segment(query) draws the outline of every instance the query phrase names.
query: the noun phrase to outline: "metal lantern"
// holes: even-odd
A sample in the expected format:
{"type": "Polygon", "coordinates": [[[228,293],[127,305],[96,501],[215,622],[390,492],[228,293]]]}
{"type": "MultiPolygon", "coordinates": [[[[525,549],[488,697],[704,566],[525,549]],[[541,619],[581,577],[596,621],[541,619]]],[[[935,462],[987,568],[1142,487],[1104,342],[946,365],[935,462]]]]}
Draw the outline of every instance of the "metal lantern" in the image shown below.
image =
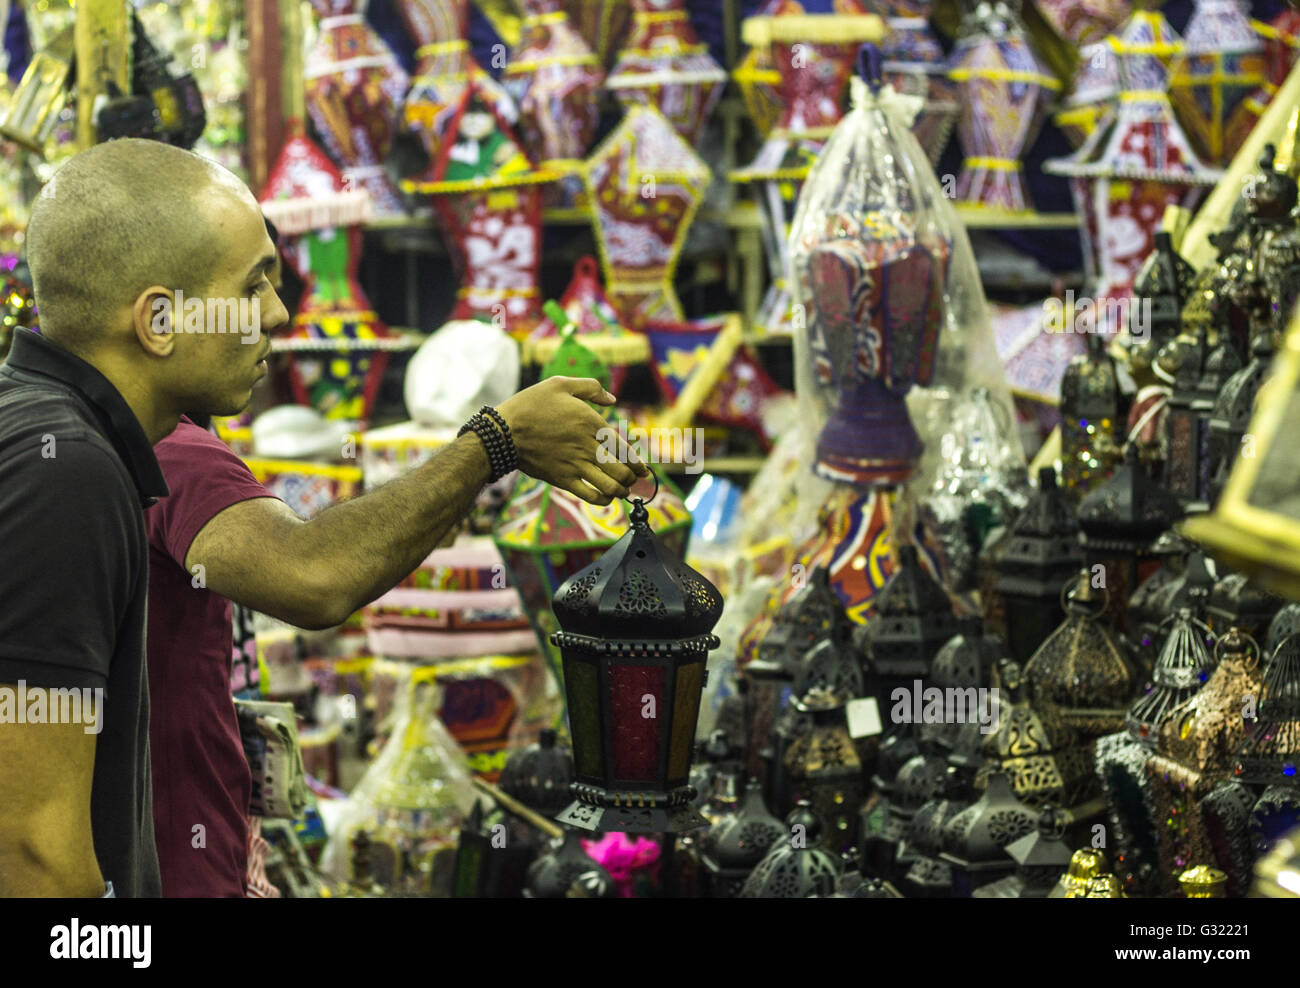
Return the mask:
{"type": "MultiPolygon", "coordinates": [[[[995,668],[1004,655],[1005,646],[998,637],[983,635],[982,621],[972,620],[968,630],[953,637],[936,652],[927,679],[928,684],[943,690],[983,690],[993,686],[995,668]]],[[[922,740],[931,742],[941,750],[951,752],[956,748],[963,724],[946,722],[920,725],[919,735],[922,740]]]]}
{"type": "Polygon", "coordinates": [[[1012,790],[1008,776],[996,770],[989,778],[984,792],[977,801],[950,819],[944,827],[940,858],[951,866],[953,871],[953,895],[958,898],[970,898],[975,890],[1010,873],[1015,865],[1003,849],[1018,839],[1032,832],[1036,825],[1037,814],[1018,799],[1012,790]]]}
{"type": "Polygon", "coordinates": [[[826,689],[850,699],[864,696],[865,682],[858,654],[850,642],[851,625],[846,621],[839,625],[834,635],[821,641],[807,649],[799,665],[794,682],[794,695],[803,696],[813,689],[826,689]]]}
{"type": "MultiPolygon", "coordinates": [[[[1147,580],[1131,598],[1132,621],[1136,628],[1137,641],[1133,644],[1140,680],[1151,673],[1167,638],[1173,615],[1182,607],[1188,607],[1197,619],[1204,620],[1209,599],[1216,580],[1209,568],[1210,562],[1199,549],[1188,553],[1180,571],[1174,576],[1174,565],[1163,567],[1147,580]],[[1159,579],[1159,583],[1147,592],[1148,587],[1159,579]]],[[[1175,554],[1170,562],[1178,560],[1175,554]]]]}
{"type": "Polygon", "coordinates": [[[534,861],[528,870],[527,886],[523,894],[525,898],[614,897],[614,883],[607,871],[596,861],[588,855],[577,832],[568,828],[562,839],[553,843],[550,852],[534,861]],[[574,886],[580,886],[582,893],[578,895],[574,886]]]}
{"type": "Polygon", "coordinates": [[[875,874],[896,881],[902,879],[921,855],[920,850],[909,841],[911,824],[922,808],[943,796],[952,774],[944,758],[933,751],[933,746],[926,745],[900,769],[895,779],[887,810],[889,816],[881,828],[881,836],[886,833],[892,836],[892,847],[874,850],[874,856],[887,866],[875,874]]]}
{"type": "Polygon", "coordinates": [[[797,799],[807,799],[820,822],[823,844],[838,855],[856,848],[858,840],[859,814],[865,795],[865,778],[864,767],[848,729],[845,696],[824,688],[814,688],[795,702],[800,712],[811,717],[810,729],[790,746],[784,760],[790,787],[797,799]]]}
{"type": "Polygon", "coordinates": [[[74,32],[71,25],[56,34],[42,49],[34,52],[8,105],[4,121],[0,126],[0,136],[37,155],[42,155],[57,123],[67,96],[67,82],[74,56],[74,32]]]}
{"type": "Polygon", "coordinates": [[[1115,872],[1125,890],[1142,891],[1151,886],[1158,867],[1157,840],[1158,828],[1146,764],[1149,758],[1149,749],[1126,730],[1100,738],[1096,743],[1094,765],[1104,795],[1110,826],[1108,830],[1109,847],[1113,850],[1115,872]]]}
{"type": "Polygon", "coordinates": [[[1175,714],[1206,682],[1214,664],[1206,643],[1214,641],[1213,634],[1205,624],[1195,619],[1190,608],[1179,609],[1156,663],[1151,688],[1130,707],[1125,717],[1126,727],[1132,737],[1148,747],[1153,747],[1160,730],[1167,719],[1175,714]]]}
{"type": "Polygon", "coordinates": [[[907,824],[900,845],[900,855],[911,859],[910,865],[901,879],[902,888],[909,897],[924,898],[949,898],[952,893],[952,866],[941,858],[943,829],[951,818],[971,804],[971,792],[954,782],[957,773],[950,768],[948,775],[949,779],[945,796],[931,800],[922,806],[907,824]]]}
{"type": "Polygon", "coordinates": [[[1088,572],[1084,570],[1073,589],[1065,592],[1067,618],[1040,646],[1023,670],[1036,698],[1059,706],[1063,720],[1085,737],[1090,738],[1122,729],[1125,707],[1133,693],[1134,673],[1119,642],[1103,618],[1108,591],[1095,589],[1088,572]]]}
{"type": "Polygon", "coordinates": [[[870,778],[874,796],[863,808],[860,832],[862,836],[860,862],[864,874],[883,875],[891,873],[898,843],[901,838],[905,820],[893,811],[891,804],[895,798],[897,778],[902,768],[919,753],[918,741],[910,735],[894,734],[881,743],[875,774],[870,778]]]}
{"type": "Polygon", "coordinates": [[[500,838],[507,833],[505,820],[501,814],[485,815],[481,799],[475,805],[462,827],[455,861],[452,894],[453,898],[519,898],[522,894],[535,848],[530,842],[500,838]]]}
{"type": "Polygon", "coordinates": [[[762,790],[756,779],[750,777],[738,812],[715,823],[698,841],[698,855],[702,871],[703,896],[707,898],[733,898],[737,896],[748,876],[774,845],[788,837],[789,831],[783,823],[769,812],[763,799],[762,790]]]}
{"type": "Polygon", "coordinates": [[[558,590],[552,606],[561,629],[550,637],[561,652],[575,765],[574,802],[557,819],[589,831],[612,830],[636,833],[690,830],[707,822],[689,805],[694,796],[688,777],[708,652],[721,644],[711,631],[721,615],[723,601],[715,586],[678,558],[651,530],[645,502],[634,499],[629,531],[597,560],[567,580],[558,590]]]}
{"type": "Polygon", "coordinates": [[[1300,788],[1290,784],[1269,786],[1258,799],[1251,810],[1249,827],[1258,856],[1265,854],[1276,840],[1300,825],[1300,788]]]}
{"type": "Polygon", "coordinates": [[[1188,513],[1203,513],[1209,509],[1212,458],[1210,448],[1210,424],[1216,404],[1232,377],[1242,369],[1242,361],[1231,340],[1221,333],[1220,342],[1208,355],[1190,407],[1196,418],[1194,432],[1197,438],[1194,484],[1195,498],[1185,506],[1188,513]]]}
{"type": "Polygon", "coordinates": [[[1290,226],[1269,241],[1259,254],[1260,274],[1265,280],[1268,290],[1266,294],[1271,302],[1271,329],[1280,336],[1284,332],[1300,295],[1300,206],[1290,214],[1290,226]]]}
{"type": "Polygon", "coordinates": [[[1125,634],[1132,632],[1128,611],[1128,600],[1141,581],[1141,568],[1154,569],[1149,551],[1154,541],[1181,517],[1181,506],[1174,496],[1150,478],[1140,462],[1136,445],[1130,444],[1123,464],[1113,477],[1087,496],[1080,505],[1078,515],[1085,566],[1090,575],[1100,575],[1110,600],[1104,614],[1115,629],[1125,634]]]}
{"type": "Polygon", "coordinates": [[[509,757],[498,781],[499,787],[503,792],[544,816],[552,817],[563,809],[570,801],[569,792],[574,773],[572,757],[568,749],[557,744],[555,729],[545,728],[540,731],[538,742],[513,752],[509,757]]]}
{"type": "Polygon", "coordinates": [[[1062,378],[1060,392],[1062,485],[1076,501],[1106,481],[1121,461],[1121,394],[1115,362],[1106,351],[1106,338],[1096,333],[1085,335],[1086,352],[1071,358],[1062,378]]]}
{"type": "Polygon", "coordinates": [[[1260,691],[1256,724],[1242,745],[1237,757],[1234,772],[1236,777],[1249,784],[1300,786],[1300,642],[1300,638],[1290,637],[1280,644],[1267,662],[1260,691]]]}
{"type": "Polygon", "coordinates": [[[1260,693],[1259,650],[1253,639],[1233,627],[1215,644],[1219,664],[1202,689],[1160,729],[1155,751],[1146,764],[1157,821],[1163,821],[1163,832],[1157,848],[1167,891],[1173,891],[1173,877],[1195,860],[1216,860],[1223,851],[1211,841],[1199,803],[1218,783],[1229,777],[1249,724],[1242,716],[1243,698],[1260,693]]]}
{"type": "Polygon", "coordinates": [[[1018,664],[1007,661],[1000,668],[1001,689],[996,730],[983,738],[982,751],[992,769],[1006,774],[1018,798],[1029,805],[1038,806],[1048,802],[1074,809],[1094,794],[1095,784],[1091,776],[1085,747],[1052,703],[1031,703],[1018,664]]]}
{"type": "Polygon", "coordinates": [[[1077,850],[1071,856],[1067,870],[1047,897],[1052,898],[1075,898],[1084,897],[1090,881],[1109,872],[1109,866],[1103,851],[1089,847],[1077,850]]]}
{"type": "Polygon", "coordinates": [[[921,565],[915,545],[898,546],[898,568],[877,598],[875,617],[855,632],[855,641],[862,651],[878,696],[887,698],[896,686],[910,689],[914,679],[927,677],[934,655],[939,647],[962,628],[947,593],[934,577],[921,565]]]}
{"type": "Polygon", "coordinates": [[[1045,466],[1039,472],[1038,490],[1014,523],[994,562],[999,577],[994,587],[993,629],[1006,639],[1012,659],[1025,663],[1062,619],[1061,591],[1077,574],[1082,558],[1077,533],[1077,520],[1064,494],[1057,486],[1055,470],[1045,466]]]}
{"type": "Polygon", "coordinates": [[[1039,818],[1036,830],[1008,845],[1005,849],[1017,866],[1014,874],[978,889],[973,894],[973,898],[1023,898],[1027,899],[1048,898],[1063,870],[1072,860],[1072,852],[1062,839],[1066,828],[1066,817],[1052,806],[1045,806],[1039,818]]]}
{"type": "Polygon", "coordinates": [[[786,819],[785,835],[775,843],[749,876],[737,898],[806,898],[812,895],[827,896],[833,892],[840,872],[840,861],[820,845],[820,824],[807,801],[801,801],[786,819]]]}
{"type": "Polygon", "coordinates": [[[1178,882],[1181,887],[1184,898],[1226,898],[1227,874],[1221,870],[1204,865],[1198,865],[1187,869],[1179,875],[1178,882]]]}
{"type": "Polygon", "coordinates": [[[1242,449],[1250,419],[1254,412],[1256,397],[1272,364],[1275,351],[1272,331],[1267,329],[1255,336],[1251,350],[1251,361],[1229,379],[1219,394],[1208,422],[1209,487],[1208,498],[1212,506],[1217,502],[1242,449]]]}
{"type": "Polygon", "coordinates": [[[1255,857],[1253,839],[1250,832],[1250,818],[1256,799],[1251,789],[1239,781],[1233,779],[1217,784],[1202,801],[1199,808],[1202,822],[1218,866],[1228,873],[1228,895],[1235,898],[1244,896],[1250,887],[1251,868],[1255,857]]]}
{"type": "Polygon", "coordinates": [[[1232,573],[1224,576],[1215,584],[1206,608],[1207,622],[1216,635],[1222,635],[1231,628],[1238,628],[1257,642],[1265,639],[1270,624],[1282,605],[1281,599],[1256,586],[1244,574],[1232,573]]]}

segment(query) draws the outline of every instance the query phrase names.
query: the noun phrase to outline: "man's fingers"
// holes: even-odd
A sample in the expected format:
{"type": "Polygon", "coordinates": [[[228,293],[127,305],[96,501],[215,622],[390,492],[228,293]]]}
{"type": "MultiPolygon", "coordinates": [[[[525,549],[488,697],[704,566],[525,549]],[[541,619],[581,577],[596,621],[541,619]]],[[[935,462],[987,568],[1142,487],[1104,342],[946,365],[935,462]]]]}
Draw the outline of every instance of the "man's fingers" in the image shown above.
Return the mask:
{"type": "Polygon", "coordinates": [[[559,386],[573,396],[602,405],[613,405],[617,401],[616,397],[604,389],[599,382],[591,378],[574,378],[563,377],[550,379],[560,382],[559,386]]]}
{"type": "Polygon", "coordinates": [[[610,464],[605,466],[596,466],[584,465],[581,474],[583,479],[610,499],[625,497],[630,493],[627,486],[614,478],[611,474],[614,469],[622,464],[610,464]]]}
{"type": "Polygon", "coordinates": [[[617,492],[617,496],[622,497],[628,496],[629,490],[638,478],[638,474],[627,464],[620,462],[608,462],[601,460],[596,468],[613,480],[616,484],[621,485],[621,490],[617,492]]]}
{"type": "Polygon", "coordinates": [[[604,494],[580,477],[574,477],[569,481],[559,485],[581,499],[589,503],[601,506],[608,505],[613,500],[611,496],[604,494]]]}

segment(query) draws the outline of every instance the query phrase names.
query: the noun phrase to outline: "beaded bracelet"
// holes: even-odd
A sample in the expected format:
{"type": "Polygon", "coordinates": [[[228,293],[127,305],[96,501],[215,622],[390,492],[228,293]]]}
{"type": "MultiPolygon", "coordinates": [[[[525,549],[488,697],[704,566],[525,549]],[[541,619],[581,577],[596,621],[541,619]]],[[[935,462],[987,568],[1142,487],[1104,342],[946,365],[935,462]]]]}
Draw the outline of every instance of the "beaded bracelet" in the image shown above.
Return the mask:
{"type": "Polygon", "coordinates": [[[507,433],[503,433],[484,412],[480,411],[470,418],[466,424],[459,429],[458,436],[463,436],[466,432],[473,431],[480,440],[488,456],[491,474],[489,483],[494,483],[517,468],[517,452],[507,433]]]}
{"type": "Polygon", "coordinates": [[[510,428],[502,415],[494,407],[485,405],[479,412],[488,416],[494,421],[504,437],[510,458],[509,470],[517,469],[518,465],[517,447],[515,446],[510,428]]]}

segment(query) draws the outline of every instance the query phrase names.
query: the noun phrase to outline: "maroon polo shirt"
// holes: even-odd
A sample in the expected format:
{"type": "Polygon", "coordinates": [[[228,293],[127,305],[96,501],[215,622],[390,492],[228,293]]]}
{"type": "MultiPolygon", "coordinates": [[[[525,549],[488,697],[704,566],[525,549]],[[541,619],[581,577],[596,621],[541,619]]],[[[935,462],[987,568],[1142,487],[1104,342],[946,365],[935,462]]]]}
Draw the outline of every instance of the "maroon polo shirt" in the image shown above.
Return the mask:
{"type": "Polygon", "coordinates": [[[232,505],[253,498],[272,496],[252,475],[241,459],[212,434],[183,418],[175,430],[153,448],[172,494],[144,512],[150,547],[147,653],[152,712],[150,732],[154,797],[153,813],[164,897],[244,897],[247,871],[247,832],[251,781],[231,694],[232,606],[228,599],[197,585],[200,574],[188,572],[183,564],[193,539],[213,517],[232,505]]]}

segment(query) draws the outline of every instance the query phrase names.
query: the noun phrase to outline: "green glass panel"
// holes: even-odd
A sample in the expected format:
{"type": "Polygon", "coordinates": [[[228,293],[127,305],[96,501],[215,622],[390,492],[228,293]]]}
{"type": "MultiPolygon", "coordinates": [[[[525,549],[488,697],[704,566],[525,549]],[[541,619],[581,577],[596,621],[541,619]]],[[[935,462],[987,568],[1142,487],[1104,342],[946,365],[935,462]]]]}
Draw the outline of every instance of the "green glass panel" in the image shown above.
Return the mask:
{"type": "Polygon", "coordinates": [[[576,772],[580,776],[603,778],[601,728],[598,695],[598,672],[595,664],[567,659],[563,662],[576,772]]]}
{"type": "Polygon", "coordinates": [[[677,671],[677,676],[674,703],[673,723],[668,770],[668,785],[685,782],[689,770],[692,745],[695,734],[702,690],[704,663],[700,662],[680,667],[677,671]]]}

